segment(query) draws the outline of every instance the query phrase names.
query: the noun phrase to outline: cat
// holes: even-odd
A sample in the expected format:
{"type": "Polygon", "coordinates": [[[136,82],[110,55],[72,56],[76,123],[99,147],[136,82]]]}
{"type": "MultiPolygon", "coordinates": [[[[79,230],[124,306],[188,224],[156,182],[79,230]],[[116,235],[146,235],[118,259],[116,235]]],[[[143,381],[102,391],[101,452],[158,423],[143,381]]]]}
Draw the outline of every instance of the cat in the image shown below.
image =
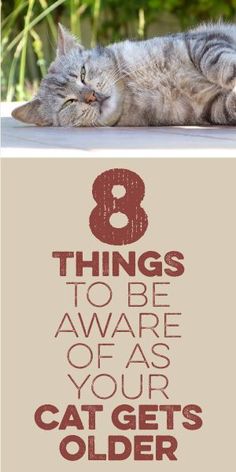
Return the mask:
{"type": "Polygon", "coordinates": [[[184,33],[172,34],[143,41],[125,41],[89,50],[84,49],[70,33],[59,23],[58,30],[58,40],[56,60],[49,67],[48,73],[41,83],[37,96],[31,101],[15,109],[12,114],[17,120],[42,126],[83,127],[97,126],[131,126],[135,127],[177,125],[236,125],[236,25],[219,22],[215,24],[205,24],[184,33]]]}

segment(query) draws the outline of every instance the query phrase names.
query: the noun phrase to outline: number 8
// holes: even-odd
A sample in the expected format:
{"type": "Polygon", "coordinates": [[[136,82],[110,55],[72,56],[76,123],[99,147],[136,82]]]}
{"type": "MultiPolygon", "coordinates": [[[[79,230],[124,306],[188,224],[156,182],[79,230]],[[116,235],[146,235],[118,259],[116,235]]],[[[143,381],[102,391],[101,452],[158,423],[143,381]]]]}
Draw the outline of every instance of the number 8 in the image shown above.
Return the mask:
{"type": "Polygon", "coordinates": [[[96,238],[105,243],[113,245],[124,245],[133,243],[140,239],[144,234],[148,226],[148,218],[146,213],[140,204],[144,197],[145,193],[145,188],[143,180],[134,172],[124,169],[111,169],[101,174],[95,179],[92,190],[94,199],[97,203],[90,216],[90,227],[92,232],[96,238]],[[111,225],[110,221],[111,215],[118,212],[124,213],[128,219],[127,225],[122,228],[116,228],[111,225]],[[117,198],[112,195],[112,190],[115,185],[121,185],[125,187],[126,193],[123,197],[117,198]]]}

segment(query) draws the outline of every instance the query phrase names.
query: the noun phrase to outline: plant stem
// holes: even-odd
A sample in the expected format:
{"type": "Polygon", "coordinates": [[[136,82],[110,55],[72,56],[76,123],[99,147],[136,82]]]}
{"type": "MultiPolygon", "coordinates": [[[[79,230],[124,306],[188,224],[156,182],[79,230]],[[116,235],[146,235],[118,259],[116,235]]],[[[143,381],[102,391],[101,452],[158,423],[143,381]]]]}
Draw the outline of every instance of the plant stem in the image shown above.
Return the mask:
{"type": "Polygon", "coordinates": [[[17,63],[19,59],[22,50],[23,44],[23,38],[18,45],[14,53],[13,59],[11,65],[9,74],[8,78],[8,82],[6,100],[8,101],[12,101],[13,98],[15,93],[15,83],[14,85],[15,79],[15,74],[17,63]]]}
{"type": "MultiPolygon", "coordinates": [[[[31,28],[32,28],[48,15],[51,11],[55,10],[58,6],[65,2],[65,0],[58,0],[45,10],[32,21],[29,23],[26,29],[27,33],[28,33],[31,28]]],[[[21,31],[7,47],[5,51],[5,54],[12,50],[17,43],[18,45],[18,43],[24,34],[24,30],[22,31],[21,31]]]]}
{"type": "Polygon", "coordinates": [[[141,39],[145,38],[144,37],[145,31],[145,15],[144,10],[145,9],[141,8],[139,10],[139,17],[138,30],[138,34],[141,39]]]}
{"type": "MultiPolygon", "coordinates": [[[[55,25],[51,14],[49,12],[46,18],[47,21],[53,37],[56,42],[57,39],[57,29],[55,25]]],[[[41,6],[43,10],[44,10],[48,9],[48,5],[47,0],[39,0],[41,6]]]]}
{"type": "Polygon", "coordinates": [[[18,100],[24,100],[24,86],[26,67],[26,56],[27,50],[28,32],[27,28],[30,22],[30,20],[32,13],[35,1],[36,0],[29,0],[28,4],[29,4],[27,13],[25,17],[25,22],[22,41],[23,41],[23,46],[21,55],[20,66],[19,76],[18,93],[18,100]]]}
{"type": "Polygon", "coordinates": [[[18,15],[21,11],[26,6],[28,2],[26,1],[24,2],[23,2],[15,8],[14,9],[7,17],[3,19],[2,24],[2,31],[5,26],[6,26],[9,31],[11,27],[18,15]]]}
{"type": "Polygon", "coordinates": [[[99,23],[99,19],[101,7],[101,0],[94,0],[94,4],[93,19],[92,35],[91,40],[91,45],[93,48],[96,44],[97,40],[98,27],[99,23]]]}
{"type": "Polygon", "coordinates": [[[45,60],[43,52],[42,42],[39,35],[37,33],[33,28],[30,32],[31,35],[33,39],[33,48],[36,55],[38,59],[37,64],[39,67],[42,76],[43,78],[46,74],[46,67],[45,60]]]}
{"type": "Polygon", "coordinates": [[[79,0],[70,0],[70,22],[71,30],[73,34],[80,37],[81,33],[80,20],[80,5],[81,1],[79,0]]]}

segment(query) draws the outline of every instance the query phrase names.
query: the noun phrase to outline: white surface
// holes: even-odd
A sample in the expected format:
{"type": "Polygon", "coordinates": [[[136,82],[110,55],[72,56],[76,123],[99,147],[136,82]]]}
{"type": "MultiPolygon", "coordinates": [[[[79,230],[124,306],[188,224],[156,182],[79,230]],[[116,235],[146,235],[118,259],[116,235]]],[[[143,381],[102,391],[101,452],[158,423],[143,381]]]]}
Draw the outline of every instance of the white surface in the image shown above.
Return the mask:
{"type": "Polygon", "coordinates": [[[179,157],[236,157],[236,127],[231,127],[185,127],[115,128],[42,128],[23,124],[10,117],[11,111],[16,105],[12,103],[3,103],[1,107],[2,123],[2,157],[105,157],[179,157]]]}

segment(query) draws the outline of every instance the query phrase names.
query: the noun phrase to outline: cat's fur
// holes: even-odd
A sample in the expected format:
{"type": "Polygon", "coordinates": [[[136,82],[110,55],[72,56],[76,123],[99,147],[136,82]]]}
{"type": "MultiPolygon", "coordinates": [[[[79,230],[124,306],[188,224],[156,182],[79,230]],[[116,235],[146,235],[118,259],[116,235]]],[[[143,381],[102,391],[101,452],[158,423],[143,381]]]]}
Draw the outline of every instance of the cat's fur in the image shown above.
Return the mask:
{"type": "Polygon", "coordinates": [[[42,126],[136,126],[225,124],[236,125],[236,25],[219,23],[201,26],[188,32],[150,39],[146,41],[126,41],[114,44],[104,48],[98,47],[86,51],[68,31],[59,25],[57,57],[50,67],[47,75],[42,81],[37,97],[30,102],[14,110],[12,116],[22,121],[42,126]]]}

